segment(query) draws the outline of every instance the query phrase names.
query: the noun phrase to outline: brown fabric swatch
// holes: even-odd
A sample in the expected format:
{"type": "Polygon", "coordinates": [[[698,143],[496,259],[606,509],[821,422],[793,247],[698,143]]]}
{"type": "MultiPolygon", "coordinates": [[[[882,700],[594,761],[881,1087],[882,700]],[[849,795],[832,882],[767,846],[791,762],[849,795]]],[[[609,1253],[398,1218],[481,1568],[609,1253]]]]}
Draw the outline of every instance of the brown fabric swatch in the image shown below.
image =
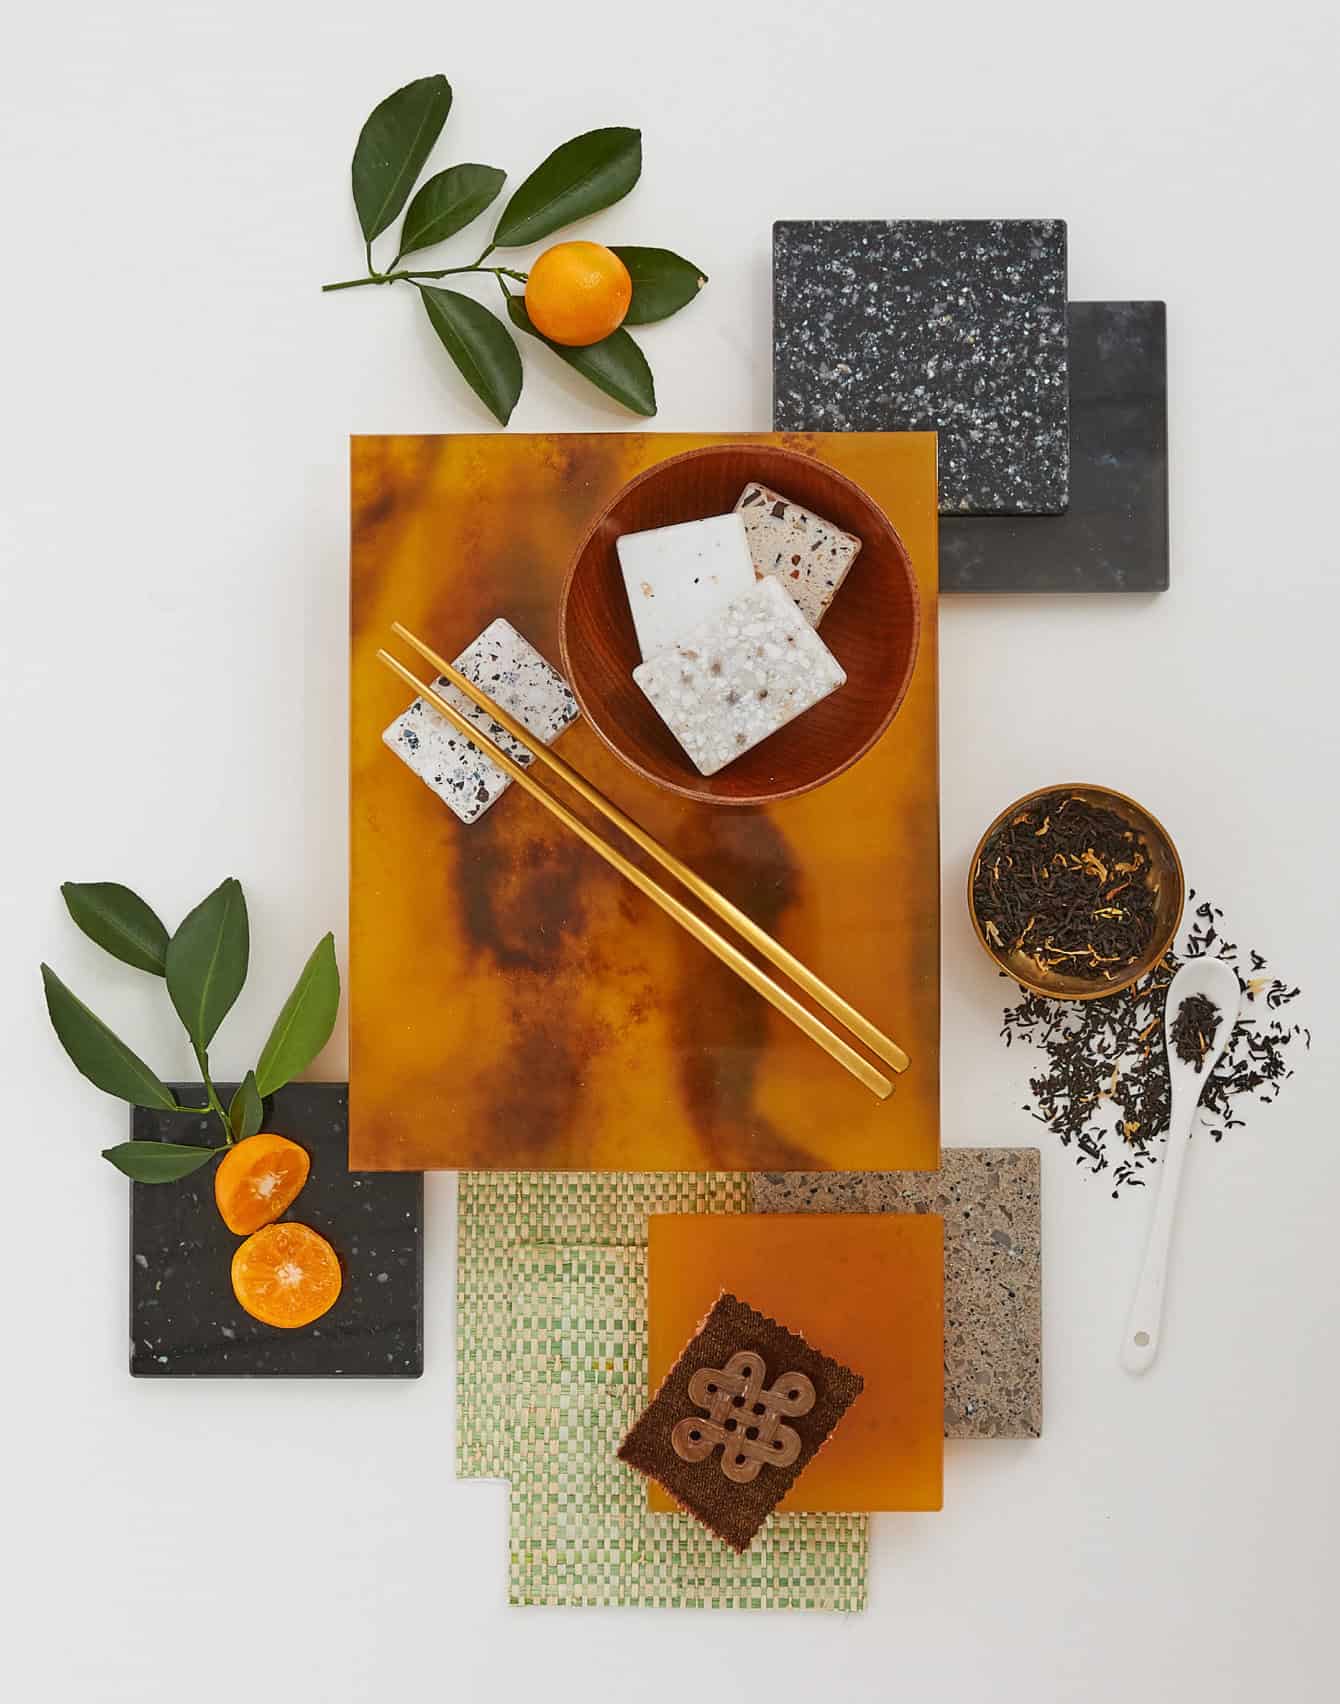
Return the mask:
{"type": "Polygon", "coordinates": [[[744,1552],[766,1519],[825,1442],[863,1387],[862,1377],[810,1346],[804,1339],[724,1290],[617,1451],[619,1459],[661,1484],[679,1504],[735,1550],[744,1552]],[[797,1459],[785,1468],[766,1463],[749,1483],[735,1483],[723,1473],[721,1448],[697,1462],[683,1461],[671,1443],[675,1424],[687,1418],[705,1418],[704,1411],[689,1395],[690,1380],[700,1368],[724,1369],[733,1354],[743,1351],[760,1356],[766,1369],[765,1385],[771,1387],[787,1373],[803,1373],[815,1387],[815,1405],[802,1415],[787,1416],[786,1423],[798,1433],[802,1444],[797,1459]]]}

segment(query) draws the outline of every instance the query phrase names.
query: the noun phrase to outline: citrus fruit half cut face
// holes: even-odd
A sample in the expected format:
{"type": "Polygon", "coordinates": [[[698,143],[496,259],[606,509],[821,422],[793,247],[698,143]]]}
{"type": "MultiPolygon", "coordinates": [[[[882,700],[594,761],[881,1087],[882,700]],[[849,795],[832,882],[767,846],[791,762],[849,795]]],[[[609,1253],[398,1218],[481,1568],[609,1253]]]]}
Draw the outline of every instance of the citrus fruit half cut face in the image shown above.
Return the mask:
{"type": "Polygon", "coordinates": [[[245,1311],[270,1326],[287,1329],[308,1325],[331,1309],[340,1294],[342,1279],[338,1258],[329,1242],[305,1224],[286,1221],[265,1226],[244,1241],[234,1253],[231,1271],[234,1294],[245,1311]]]}

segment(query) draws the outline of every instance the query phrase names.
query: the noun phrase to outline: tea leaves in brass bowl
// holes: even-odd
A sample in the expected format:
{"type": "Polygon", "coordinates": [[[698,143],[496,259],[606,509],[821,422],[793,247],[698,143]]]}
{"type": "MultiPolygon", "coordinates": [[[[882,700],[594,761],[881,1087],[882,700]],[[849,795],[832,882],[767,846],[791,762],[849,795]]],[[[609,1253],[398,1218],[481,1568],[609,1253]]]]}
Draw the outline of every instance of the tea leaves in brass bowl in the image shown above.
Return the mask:
{"type": "Polygon", "coordinates": [[[1177,851],[1162,824],[1134,800],[1111,790],[1080,783],[1037,789],[1000,813],[981,838],[968,870],[968,905],[977,939],[995,963],[1031,991],[1054,998],[1087,1000],[1115,993],[1138,981],[1163,957],[1177,930],[1186,893],[1177,851]]]}

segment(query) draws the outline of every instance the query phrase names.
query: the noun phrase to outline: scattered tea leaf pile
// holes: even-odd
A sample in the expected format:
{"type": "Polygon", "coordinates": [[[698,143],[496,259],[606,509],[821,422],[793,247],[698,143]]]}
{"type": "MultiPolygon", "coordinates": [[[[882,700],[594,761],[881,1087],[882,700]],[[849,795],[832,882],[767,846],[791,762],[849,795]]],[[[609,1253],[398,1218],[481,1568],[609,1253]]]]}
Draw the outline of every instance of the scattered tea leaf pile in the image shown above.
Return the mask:
{"type": "Polygon", "coordinates": [[[1163,1033],[1166,994],[1173,975],[1183,960],[1210,954],[1234,966],[1245,998],[1229,1044],[1206,1084],[1197,1121],[1218,1143],[1228,1129],[1242,1125],[1249,1096],[1269,1105],[1292,1074],[1288,1051],[1298,1039],[1310,1048],[1310,1031],[1288,1020],[1287,1009],[1301,992],[1272,975],[1260,953],[1243,951],[1221,933],[1222,911],[1207,901],[1198,905],[1179,950],[1171,950],[1153,973],[1126,991],[1088,1002],[1056,1001],[1029,994],[1004,1012],[1001,1034],[1008,1046],[1018,1039],[1044,1052],[1046,1067],[1029,1081],[1033,1099],[1023,1107],[1076,1151],[1076,1162],[1095,1173],[1110,1171],[1114,1198],[1123,1187],[1144,1184],[1142,1173],[1156,1162],[1170,1112],[1170,1087],[1163,1033]]]}
{"type": "Polygon", "coordinates": [[[1182,1000],[1168,1032],[1178,1059],[1186,1063],[1194,1063],[1197,1074],[1201,1073],[1206,1058],[1214,1044],[1221,1018],[1219,1007],[1205,995],[1194,994],[1182,1000]]]}
{"type": "Polygon", "coordinates": [[[1149,858],[1143,843],[1119,816],[1076,795],[1059,790],[1029,803],[993,834],[984,847],[974,874],[972,903],[988,939],[999,949],[1029,955],[1042,969],[1097,982],[1111,979],[1133,966],[1147,950],[1155,929],[1155,896],[1148,884],[1149,858]]]}

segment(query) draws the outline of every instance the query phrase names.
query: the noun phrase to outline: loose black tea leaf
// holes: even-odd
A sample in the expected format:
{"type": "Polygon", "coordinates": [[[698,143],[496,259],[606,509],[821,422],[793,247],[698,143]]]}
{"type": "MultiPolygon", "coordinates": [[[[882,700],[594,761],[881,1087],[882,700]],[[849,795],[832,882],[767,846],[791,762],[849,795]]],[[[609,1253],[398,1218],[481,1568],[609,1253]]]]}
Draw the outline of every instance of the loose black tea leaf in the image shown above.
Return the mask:
{"type": "Polygon", "coordinates": [[[987,841],[973,874],[973,906],[987,938],[1004,953],[1022,952],[1044,969],[1090,981],[1111,980],[1132,967],[1148,949],[1156,927],[1156,896],[1148,881],[1151,860],[1141,839],[1116,813],[1060,790],[1028,803],[987,841]]]}
{"type": "Polygon", "coordinates": [[[1198,1075],[1202,1071],[1204,1062],[1214,1043],[1221,1017],[1219,1009],[1206,995],[1189,995],[1181,1001],[1168,1033],[1180,1061],[1194,1064],[1198,1075]]]}
{"type": "Polygon", "coordinates": [[[1144,1184],[1143,1172],[1156,1163],[1170,1116],[1170,1084],[1163,1030],[1167,991],[1177,967],[1188,959],[1210,954],[1234,966],[1244,998],[1231,1037],[1203,1090],[1196,1123],[1219,1143],[1228,1129],[1242,1126],[1249,1096],[1269,1105],[1292,1074],[1288,1050],[1298,1041],[1310,1048],[1310,1031],[1281,1015],[1301,991],[1270,974],[1265,957],[1254,951],[1244,954],[1221,933],[1222,912],[1206,900],[1196,907],[1179,949],[1169,952],[1151,974],[1124,991],[1084,1002],[1055,1000],[1028,993],[1004,1012],[1001,1034],[1008,1047],[1018,1040],[1044,1052],[1045,1067],[1029,1080],[1033,1099],[1023,1108],[1076,1151],[1076,1163],[1096,1174],[1110,1170],[1114,1198],[1122,1188],[1144,1184]]]}

